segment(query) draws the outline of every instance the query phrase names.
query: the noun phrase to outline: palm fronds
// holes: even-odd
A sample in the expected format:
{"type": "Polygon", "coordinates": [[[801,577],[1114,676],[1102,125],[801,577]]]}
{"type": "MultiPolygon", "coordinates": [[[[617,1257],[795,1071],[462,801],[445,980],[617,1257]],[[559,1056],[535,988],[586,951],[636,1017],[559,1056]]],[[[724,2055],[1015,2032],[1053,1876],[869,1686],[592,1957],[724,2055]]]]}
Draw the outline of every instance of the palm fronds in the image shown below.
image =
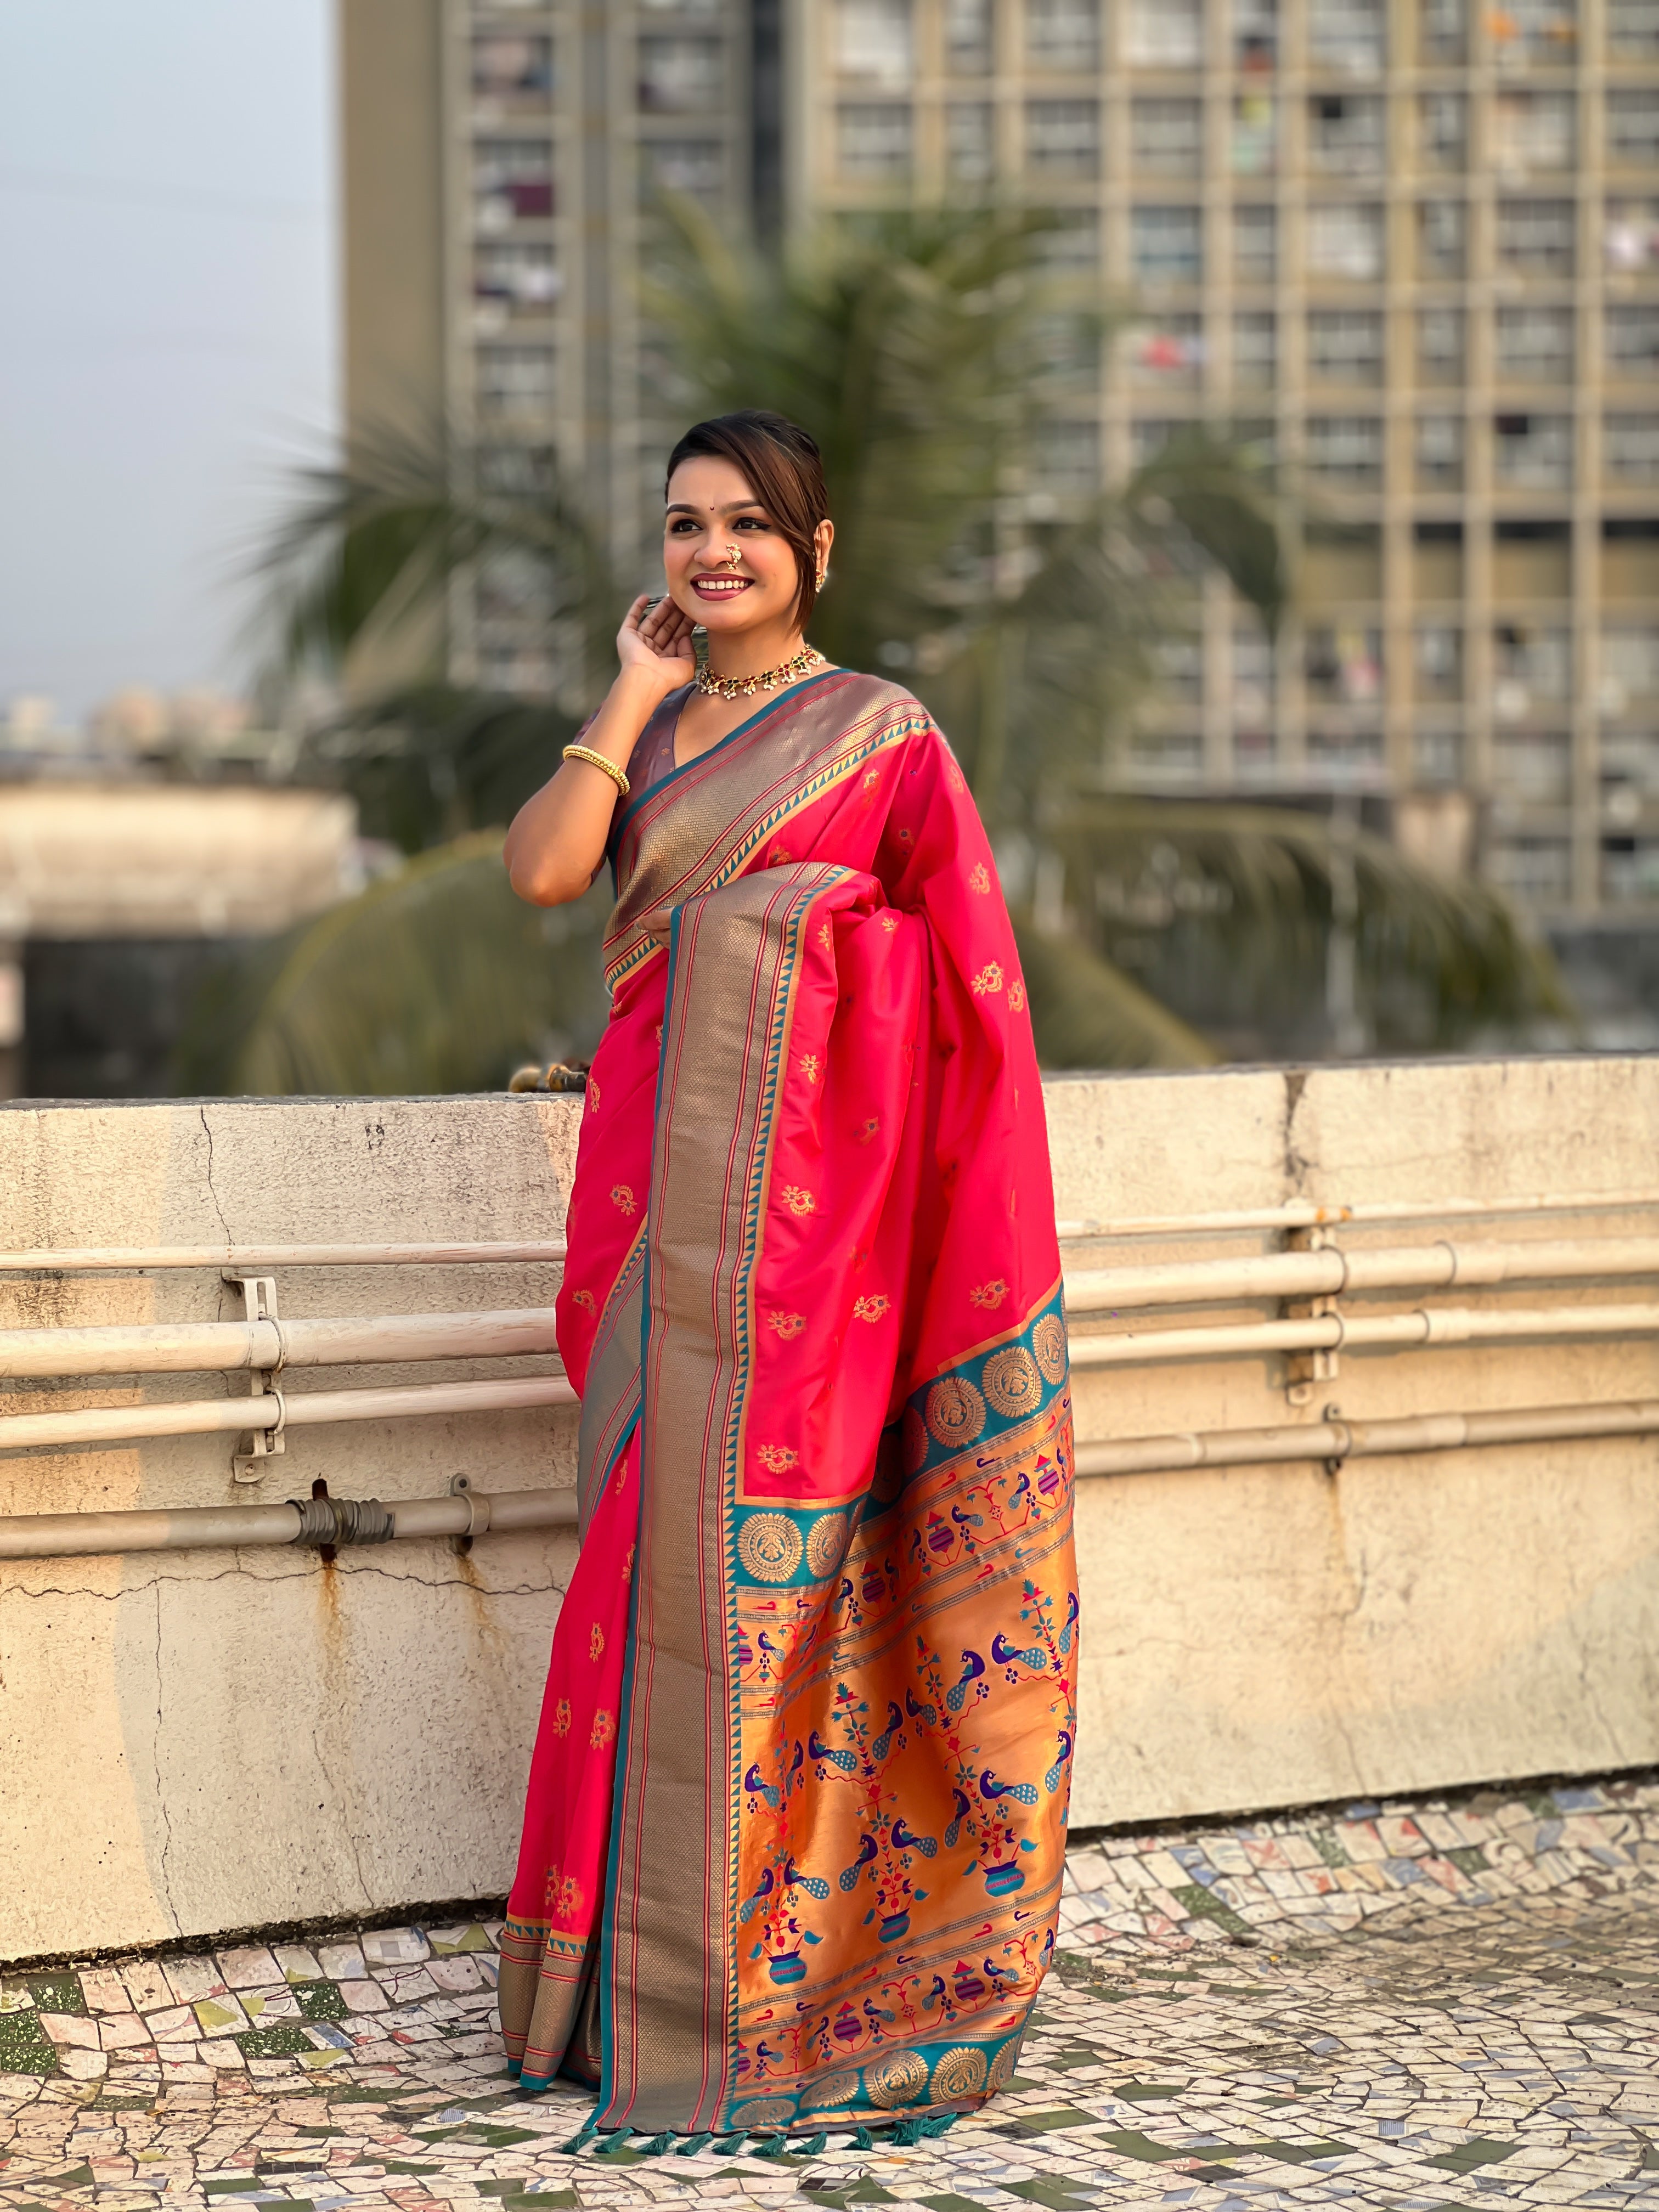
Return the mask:
{"type": "Polygon", "coordinates": [[[418,856],[393,876],[255,953],[204,1000],[179,1071],[190,1088],[229,1093],[397,1095],[501,1088],[518,1062],[592,1048],[606,1014],[597,951],[610,901],[601,890],[573,906],[544,912],[524,905],[511,892],[501,860],[501,833],[487,830],[418,856]],[[236,1019],[225,1028],[214,1018],[229,1008],[236,1019]]]}
{"type": "Polygon", "coordinates": [[[1040,1064],[1048,1070],[1197,1067],[1212,1064],[1219,1057],[1204,1038],[1114,966],[1074,939],[1054,936],[1017,919],[1016,933],[1040,1064]]]}

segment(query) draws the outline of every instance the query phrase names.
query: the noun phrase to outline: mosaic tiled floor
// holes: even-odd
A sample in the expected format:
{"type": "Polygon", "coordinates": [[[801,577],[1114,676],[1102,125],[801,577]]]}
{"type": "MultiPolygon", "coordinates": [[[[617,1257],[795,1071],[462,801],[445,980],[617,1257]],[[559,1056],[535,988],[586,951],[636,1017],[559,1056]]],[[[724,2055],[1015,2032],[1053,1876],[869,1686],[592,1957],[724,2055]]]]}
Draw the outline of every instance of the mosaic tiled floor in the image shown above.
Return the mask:
{"type": "Polygon", "coordinates": [[[0,2207],[114,2212],[270,2203],[312,2212],[455,2205],[460,2212],[520,2212],[726,2198],[806,2208],[914,2201],[940,2212],[1030,2204],[1069,2212],[1096,2205],[1241,2212],[1330,2203],[1414,2212],[1493,2206],[1659,2203],[1659,1785],[1620,1782],[1524,1796],[1364,1808],[1170,1837],[1112,1838],[1074,1848],[1060,1966],[1045,1989],[1012,2088],[938,2140],[865,2152],[836,2136],[817,2156],[562,2153],[589,2102],[574,2093],[526,2100],[504,2075],[492,2025],[495,1924],[385,1930],[180,1957],[0,1973],[0,2207]]]}

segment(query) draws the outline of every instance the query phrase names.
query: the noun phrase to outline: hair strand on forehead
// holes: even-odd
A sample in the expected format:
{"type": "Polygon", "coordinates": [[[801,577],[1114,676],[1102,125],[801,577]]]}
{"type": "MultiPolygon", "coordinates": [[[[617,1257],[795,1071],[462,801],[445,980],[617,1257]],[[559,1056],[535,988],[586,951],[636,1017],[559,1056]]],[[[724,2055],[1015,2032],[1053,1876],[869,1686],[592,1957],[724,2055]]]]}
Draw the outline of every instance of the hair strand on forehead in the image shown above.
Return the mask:
{"type": "Polygon", "coordinates": [[[797,627],[804,630],[811,613],[818,590],[815,530],[829,514],[819,448],[809,433],[782,416],[766,410],[743,410],[698,422],[685,432],[669,455],[665,495],[680,464],[693,458],[723,459],[734,465],[793,552],[799,580],[795,611],[797,627]]]}

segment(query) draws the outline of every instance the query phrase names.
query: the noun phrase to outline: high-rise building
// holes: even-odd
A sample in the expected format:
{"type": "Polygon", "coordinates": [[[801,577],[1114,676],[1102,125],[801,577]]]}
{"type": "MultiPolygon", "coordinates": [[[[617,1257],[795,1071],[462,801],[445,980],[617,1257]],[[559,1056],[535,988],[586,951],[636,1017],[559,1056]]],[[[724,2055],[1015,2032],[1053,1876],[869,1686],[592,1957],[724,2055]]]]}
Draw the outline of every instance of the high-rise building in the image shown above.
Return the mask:
{"type": "Polygon", "coordinates": [[[1064,444],[1066,468],[1121,477],[1188,417],[1224,417],[1270,442],[1301,480],[1310,517],[1293,620],[1272,648],[1218,577],[1206,587],[1136,738],[1127,773],[1170,788],[1376,790],[1433,819],[1432,793],[1470,794],[1486,870],[1534,909],[1558,915],[1659,907],[1659,15],[1654,0],[802,0],[793,22],[790,177],[796,204],[852,210],[902,194],[923,202],[992,190],[1060,210],[1064,254],[1109,280],[1134,318],[1064,444]]]}
{"type": "MultiPolygon", "coordinates": [[[[419,400],[483,434],[494,467],[528,471],[556,450],[612,525],[619,556],[635,545],[664,434],[643,415],[635,281],[652,181],[664,178],[740,226],[992,193],[1058,210],[1057,257],[1108,281],[1133,317],[1044,462],[1057,486],[1122,477],[1186,419],[1224,418],[1271,445],[1304,492],[1309,521],[1293,617],[1272,646],[1218,577],[1200,592],[1121,772],[1166,789],[1376,793],[1422,834],[1478,826],[1481,866],[1535,912],[1565,919],[1659,909],[1659,0],[677,0],[486,6],[479,0],[346,0],[349,402],[358,416],[419,400]]],[[[534,678],[507,580],[481,593],[465,653],[494,681],[534,678]]]]}
{"type": "MultiPolygon", "coordinates": [[[[659,187],[693,197],[724,225],[775,230],[779,218],[777,0],[342,0],[346,412],[353,436],[392,424],[428,434],[446,425],[501,487],[560,478],[609,534],[609,552],[624,575],[635,566],[665,443],[646,414],[639,282],[642,245],[659,187]]],[[[552,675],[532,580],[500,563],[451,605],[450,658],[455,674],[507,690],[542,688],[552,675]]]]}

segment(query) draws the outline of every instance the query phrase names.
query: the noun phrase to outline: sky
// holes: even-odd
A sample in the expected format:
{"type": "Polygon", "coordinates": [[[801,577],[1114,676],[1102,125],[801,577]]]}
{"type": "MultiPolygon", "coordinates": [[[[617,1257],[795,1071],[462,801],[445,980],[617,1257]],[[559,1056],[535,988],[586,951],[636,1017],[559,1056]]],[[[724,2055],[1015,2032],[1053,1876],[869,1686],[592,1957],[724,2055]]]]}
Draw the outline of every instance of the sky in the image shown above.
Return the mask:
{"type": "Polygon", "coordinates": [[[0,13],[0,714],[17,693],[49,694],[69,722],[119,685],[236,684],[249,674],[247,560],[282,505],[295,469],[331,453],[337,388],[331,0],[3,0],[0,13]]]}

